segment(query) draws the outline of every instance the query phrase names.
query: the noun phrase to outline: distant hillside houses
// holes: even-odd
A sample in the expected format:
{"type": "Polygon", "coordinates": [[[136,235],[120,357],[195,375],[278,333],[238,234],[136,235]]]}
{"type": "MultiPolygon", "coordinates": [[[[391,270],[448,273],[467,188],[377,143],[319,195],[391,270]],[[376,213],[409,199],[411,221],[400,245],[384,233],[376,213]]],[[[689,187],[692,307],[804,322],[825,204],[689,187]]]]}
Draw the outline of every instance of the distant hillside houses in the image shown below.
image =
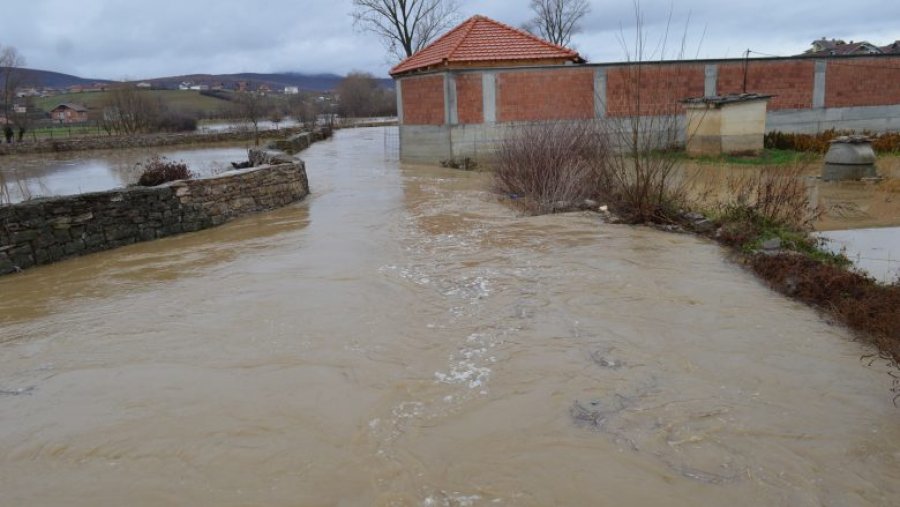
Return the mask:
{"type": "Polygon", "coordinates": [[[211,87],[207,84],[196,84],[190,81],[185,81],[178,85],[179,90],[208,91],[211,87]]]}
{"type": "Polygon", "coordinates": [[[833,38],[829,40],[824,37],[812,42],[811,48],[804,52],[803,55],[814,56],[833,56],[856,55],[893,54],[900,54],[900,39],[884,46],[877,46],[866,41],[850,42],[833,38]]]}

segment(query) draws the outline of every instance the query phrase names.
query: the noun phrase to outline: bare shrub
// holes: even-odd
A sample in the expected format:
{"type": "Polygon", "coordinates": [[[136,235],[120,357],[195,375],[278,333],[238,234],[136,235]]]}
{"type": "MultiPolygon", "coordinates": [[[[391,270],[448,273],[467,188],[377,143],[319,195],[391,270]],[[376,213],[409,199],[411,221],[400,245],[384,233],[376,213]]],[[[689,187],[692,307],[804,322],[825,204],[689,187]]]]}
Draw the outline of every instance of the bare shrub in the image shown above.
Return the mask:
{"type": "Polygon", "coordinates": [[[497,165],[493,174],[493,187],[496,192],[512,197],[529,213],[537,214],[576,208],[587,199],[599,197],[603,193],[604,177],[604,167],[608,149],[593,123],[558,122],[521,127],[503,141],[497,152],[497,165]]]}
{"type": "Polygon", "coordinates": [[[610,147],[606,170],[608,200],[622,217],[632,222],[668,223],[676,221],[680,212],[691,205],[688,192],[689,182],[688,174],[681,170],[681,159],[670,149],[681,143],[681,135],[677,116],[671,111],[666,111],[661,114],[643,116],[639,114],[607,119],[600,123],[605,142],[610,147]]]}
{"type": "Polygon", "coordinates": [[[777,223],[796,230],[809,230],[818,214],[811,202],[805,181],[806,168],[804,164],[797,163],[787,166],[767,166],[757,171],[753,171],[729,174],[726,181],[727,192],[720,202],[721,209],[728,214],[740,213],[773,223],[777,223]]]}
{"type": "Polygon", "coordinates": [[[717,215],[720,227],[718,239],[723,243],[740,248],[754,248],[762,240],[776,237],[789,242],[792,248],[812,254],[816,252],[817,240],[808,234],[821,212],[812,201],[805,180],[806,168],[801,162],[788,166],[769,166],[756,170],[730,174],[726,179],[725,189],[721,191],[713,207],[713,213],[717,215]]]}
{"type": "Polygon", "coordinates": [[[143,186],[154,186],[173,181],[192,179],[194,175],[188,168],[184,162],[175,162],[159,156],[155,156],[147,161],[138,164],[137,168],[140,172],[140,176],[136,185],[143,186]]]}
{"type": "Polygon", "coordinates": [[[635,19],[633,34],[627,35],[624,29],[620,31],[619,41],[628,64],[616,78],[624,93],[613,103],[606,103],[606,96],[598,95],[594,97],[606,112],[606,117],[598,123],[610,149],[607,171],[609,181],[610,203],[623,218],[631,222],[676,223],[682,211],[690,206],[688,174],[681,170],[681,160],[672,149],[682,146],[693,133],[685,130],[680,101],[686,98],[681,83],[685,82],[685,70],[679,66],[664,65],[663,61],[669,58],[680,60],[685,56],[688,30],[686,25],[679,45],[670,49],[669,42],[672,14],[670,10],[663,34],[653,43],[645,26],[645,18],[639,2],[633,4],[635,19]]]}
{"type": "Polygon", "coordinates": [[[175,112],[169,112],[161,115],[157,121],[156,126],[156,130],[162,132],[192,132],[197,129],[198,121],[196,117],[181,113],[175,112]]]}

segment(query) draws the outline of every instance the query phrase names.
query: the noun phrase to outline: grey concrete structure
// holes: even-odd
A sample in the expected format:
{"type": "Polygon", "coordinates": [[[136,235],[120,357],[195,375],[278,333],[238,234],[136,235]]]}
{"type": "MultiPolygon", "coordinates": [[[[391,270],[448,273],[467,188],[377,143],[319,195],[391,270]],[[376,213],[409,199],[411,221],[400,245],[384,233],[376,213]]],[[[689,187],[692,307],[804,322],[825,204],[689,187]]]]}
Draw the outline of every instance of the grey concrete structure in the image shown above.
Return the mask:
{"type": "MultiPolygon", "coordinates": [[[[451,146],[451,127],[446,125],[442,126],[424,125],[400,125],[400,160],[417,163],[436,163],[453,157],[453,152],[451,146]]],[[[457,126],[452,129],[464,128],[464,126],[457,126]]]]}
{"type": "Polygon", "coordinates": [[[402,85],[402,81],[398,80],[395,83],[395,90],[397,107],[398,123],[402,124],[404,120],[403,101],[402,85]]]}
{"type": "Polygon", "coordinates": [[[445,115],[445,124],[450,125],[455,125],[459,123],[458,120],[457,94],[456,85],[455,74],[451,73],[447,73],[444,77],[444,93],[445,115]]]}
{"type": "Polygon", "coordinates": [[[876,176],[876,156],[869,139],[863,136],[853,136],[851,137],[841,137],[833,141],[825,157],[821,176],[824,181],[859,180],[865,178],[871,178],[876,176]]]}
{"type": "Polygon", "coordinates": [[[900,130],[900,104],[889,106],[874,106],[771,111],[767,115],[767,131],[777,131],[803,133],[814,133],[829,129],[883,132],[900,130]]]}
{"type": "Polygon", "coordinates": [[[813,97],[813,108],[817,109],[825,107],[826,89],[826,78],[827,62],[824,60],[817,60],[815,66],[813,97]]]}
{"type": "Polygon", "coordinates": [[[704,72],[704,97],[713,97],[717,95],[718,66],[713,64],[705,65],[704,72]]]}
{"type": "Polygon", "coordinates": [[[496,72],[487,71],[482,74],[483,113],[484,117],[484,123],[489,124],[494,124],[497,120],[497,99],[496,72]]]}
{"type": "Polygon", "coordinates": [[[596,68],[594,75],[594,100],[595,118],[602,118],[606,116],[607,106],[607,76],[605,68],[596,68]]]}

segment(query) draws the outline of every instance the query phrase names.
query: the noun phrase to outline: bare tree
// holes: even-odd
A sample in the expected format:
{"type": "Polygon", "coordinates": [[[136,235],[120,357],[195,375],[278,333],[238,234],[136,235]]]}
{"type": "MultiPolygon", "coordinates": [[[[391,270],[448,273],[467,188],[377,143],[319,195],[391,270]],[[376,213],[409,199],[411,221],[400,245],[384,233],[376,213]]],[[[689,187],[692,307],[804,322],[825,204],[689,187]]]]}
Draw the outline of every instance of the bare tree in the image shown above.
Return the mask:
{"type": "Polygon", "coordinates": [[[317,122],[318,110],[315,97],[304,94],[290,96],[288,103],[289,114],[305,129],[311,129],[315,127],[317,122]]]}
{"type": "Polygon", "coordinates": [[[530,7],[536,16],[525,25],[526,29],[557,45],[568,46],[571,42],[572,36],[580,30],[579,22],[590,10],[590,6],[587,0],[531,0],[530,7]]]}
{"type": "Polygon", "coordinates": [[[335,91],[339,99],[339,113],[346,118],[358,118],[372,116],[378,90],[377,82],[372,74],[360,72],[350,72],[338,85],[335,91]]]}
{"type": "Polygon", "coordinates": [[[379,36],[390,53],[400,60],[410,56],[423,48],[449,27],[457,20],[458,0],[353,0],[354,7],[353,16],[356,26],[379,36]]]}
{"type": "MultiPolygon", "coordinates": [[[[0,100],[2,100],[2,111],[5,124],[8,130],[8,123],[11,119],[11,113],[17,89],[21,86],[24,74],[21,68],[25,65],[25,59],[20,55],[15,47],[11,46],[0,46],[0,100]]],[[[7,142],[11,138],[7,133],[7,142]]]]}
{"type": "Polygon", "coordinates": [[[134,134],[152,131],[158,124],[161,112],[159,103],[153,100],[151,96],[126,84],[123,84],[112,89],[105,98],[103,103],[102,122],[105,129],[123,134],[134,134]]]}
{"type": "Polygon", "coordinates": [[[22,142],[24,138],[25,133],[31,129],[38,115],[35,110],[34,99],[30,96],[26,96],[20,110],[14,110],[11,118],[9,118],[12,122],[17,132],[16,137],[17,142],[22,142]]]}
{"type": "Polygon", "coordinates": [[[267,97],[257,92],[238,92],[233,102],[235,107],[235,112],[238,118],[247,121],[253,125],[254,133],[255,145],[259,146],[259,122],[267,116],[271,110],[271,105],[267,97]]]}

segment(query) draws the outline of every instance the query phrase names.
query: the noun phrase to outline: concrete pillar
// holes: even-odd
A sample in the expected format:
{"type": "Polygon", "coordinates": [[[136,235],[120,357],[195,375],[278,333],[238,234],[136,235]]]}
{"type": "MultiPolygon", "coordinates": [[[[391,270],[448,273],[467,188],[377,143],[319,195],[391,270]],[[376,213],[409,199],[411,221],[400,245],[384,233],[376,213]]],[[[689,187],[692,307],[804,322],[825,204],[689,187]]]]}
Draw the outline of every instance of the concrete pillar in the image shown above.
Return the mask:
{"type": "Polygon", "coordinates": [[[814,86],[813,93],[813,102],[812,107],[815,109],[825,107],[826,79],[827,62],[824,60],[817,60],[815,63],[814,86]]]}
{"type": "Polygon", "coordinates": [[[497,122],[497,98],[496,73],[492,71],[485,71],[482,75],[483,116],[485,124],[492,124],[497,122]]]}
{"type": "Polygon", "coordinates": [[[444,84],[445,88],[445,124],[450,125],[454,125],[458,124],[458,118],[457,95],[455,74],[449,73],[449,72],[445,74],[444,84]]]}
{"type": "Polygon", "coordinates": [[[605,68],[596,68],[594,74],[594,110],[596,118],[602,118],[606,116],[607,108],[607,76],[605,68]]]}
{"type": "Polygon", "coordinates": [[[713,97],[717,95],[717,87],[718,67],[714,64],[705,65],[704,97],[713,97]]]}
{"type": "Polygon", "coordinates": [[[397,110],[398,120],[399,124],[403,124],[404,117],[403,116],[403,111],[402,88],[402,80],[398,79],[399,80],[395,80],[396,98],[397,106],[397,110]]]}

